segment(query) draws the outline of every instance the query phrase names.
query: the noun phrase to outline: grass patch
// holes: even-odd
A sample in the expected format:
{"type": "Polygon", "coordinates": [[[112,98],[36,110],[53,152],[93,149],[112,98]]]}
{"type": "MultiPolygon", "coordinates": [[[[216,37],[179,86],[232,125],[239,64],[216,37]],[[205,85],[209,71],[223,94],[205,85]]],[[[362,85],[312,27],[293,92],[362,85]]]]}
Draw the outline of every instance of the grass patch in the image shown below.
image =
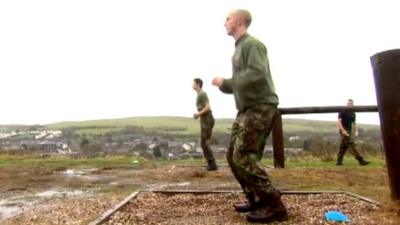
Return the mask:
{"type": "MultiPolygon", "coordinates": [[[[299,157],[287,157],[285,163],[285,168],[329,168],[336,167],[336,158],[332,158],[331,160],[322,159],[314,156],[301,156],[299,157]]],[[[382,157],[372,156],[366,159],[372,163],[365,168],[381,168],[386,167],[386,162],[382,157]]],[[[350,156],[345,157],[343,162],[344,164],[343,168],[349,168],[360,167],[357,160],[350,156]]],[[[269,165],[273,165],[273,159],[262,160],[269,165]]]]}
{"type": "Polygon", "coordinates": [[[120,156],[113,156],[101,157],[82,159],[74,159],[68,156],[54,155],[43,159],[40,155],[7,155],[0,155],[0,167],[5,167],[10,166],[21,167],[44,166],[49,167],[55,170],[61,170],[62,168],[81,167],[95,167],[100,169],[107,168],[115,168],[132,167],[136,167],[142,165],[146,160],[140,157],[120,156]]]}
{"type": "MultiPolygon", "coordinates": [[[[44,158],[39,155],[33,154],[0,154],[0,167],[10,165],[15,166],[44,165],[52,167],[59,167],[61,168],[86,166],[93,167],[97,167],[100,169],[107,169],[129,167],[140,165],[157,166],[176,164],[190,166],[201,166],[205,165],[204,159],[190,159],[167,161],[169,160],[147,160],[141,157],[129,156],[112,156],[89,158],[75,159],[68,156],[58,155],[52,155],[49,157],[44,158]]],[[[327,161],[314,156],[296,156],[292,157],[288,156],[285,161],[285,168],[337,168],[335,160],[327,161]]],[[[355,159],[348,155],[344,160],[344,165],[342,168],[386,168],[386,161],[381,157],[377,156],[366,157],[372,163],[365,167],[360,167],[355,159]]],[[[264,157],[262,161],[262,165],[273,165],[273,157],[264,157]]],[[[223,158],[217,160],[219,164],[227,164],[225,159],[223,158]]]]}

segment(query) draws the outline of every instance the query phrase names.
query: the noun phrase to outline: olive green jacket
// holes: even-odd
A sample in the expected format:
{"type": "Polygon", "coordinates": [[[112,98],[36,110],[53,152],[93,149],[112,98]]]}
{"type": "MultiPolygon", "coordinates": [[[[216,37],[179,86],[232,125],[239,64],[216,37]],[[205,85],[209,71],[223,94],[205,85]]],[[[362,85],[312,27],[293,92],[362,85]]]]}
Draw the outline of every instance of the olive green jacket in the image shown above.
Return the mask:
{"type": "Polygon", "coordinates": [[[263,103],[274,105],[278,105],[279,101],[270,72],[267,50],[264,44],[257,39],[247,34],[245,34],[236,41],[234,54],[232,58],[233,72],[233,76],[229,79],[225,79],[220,89],[223,93],[233,94],[235,99],[236,107],[240,112],[256,104],[263,103]]]}

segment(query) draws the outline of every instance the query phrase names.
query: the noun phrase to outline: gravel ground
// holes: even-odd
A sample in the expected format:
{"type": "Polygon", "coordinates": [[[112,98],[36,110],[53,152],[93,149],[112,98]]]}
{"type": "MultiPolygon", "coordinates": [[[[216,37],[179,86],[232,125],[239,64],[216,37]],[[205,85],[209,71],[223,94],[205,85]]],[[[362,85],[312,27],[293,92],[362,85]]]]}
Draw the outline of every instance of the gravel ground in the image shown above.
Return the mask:
{"type": "MultiPolygon", "coordinates": [[[[25,209],[21,214],[0,223],[5,225],[36,224],[50,225],[65,224],[87,224],[97,218],[103,213],[116,205],[128,195],[126,191],[137,190],[137,188],[144,190],[231,190],[240,190],[238,183],[233,179],[228,168],[223,168],[215,172],[210,172],[197,168],[172,166],[167,168],[152,168],[140,173],[121,170],[103,171],[97,175],[108,176],[114,174],[116,181],[123,189],[125,194],[114,194],[113,186],[107,187],[108,183],[91,183],[91,186],[98,188],[102,185],[113,191],[103,193],[99,193],[89,196],[85,196],[62,198],[53,198],[39,204],[33,208],[25,209]]],[[[232,207],[234,203],[245,200],[240,193],[184,194],[143,192],[119,211],[112,215],[107,224],[185,224],[192,225],[197,224],[218,225],[227,224],[246,224],[245,214],[236,213],[232,207]]],[[[324,213],[329,210],[339,210],[348,215],[353,224],[367,225],[380,224],[388,224],[381,219],[386,217],[376,206],[344,194],[321,194],[307,195],[285,194],[283,200],[289,209],[289,220],[280,224],[312,225],[317,224],[327,225],[340,224],[325,221],[323,217],[324,213]]],[[[12,195],[8,191],[5,195],[12,195]]],[[[79,183],[75,186],[80,188],[79,183]]],[[[53,186],[49,184],[44,186],[53,186]]]]}
{"type": "MultiPolygon", "coordinates": [[[[215,225],[229,224],[233,225],[250,224],[246,222],[244,213],[240,214],[235,212],[233,208],[233,204],[244,200],[244,197],[238,193],[191,194],[186,193],[182,194],[164,193],[142,192],[135,198],[126,204],[123,208],[112,215],[106,223],[118,225],[127,224],[153,225],[157,224],[194,225],[200,224],[215,225]]],[[[348,216],[352,224],[365,225],[374,225],[380,223],[372,218],[371,213],[378,210],[378,207],[374,205],[345,194],[285,194],[282,197],[289,211],[289,221],[278,223],[272,223],[286,225],[292,224],[301,225],[319,225],[338,224],[340,223],[329,222],[324,220],[324,214],[329,210],[339,210],[348,216]]]]}
{"type": "Polygon", "coordinates": [[[120,202],[125,197],[118,195],[102,195],[100,194],[94,197],[84,197],[64,199],[64,198],[50,200],[46,203],[43,203],[36,207],[22,213],[15,217],[2,222],[2,224],[7,225],[64,225],[87,224],[102,213],[120,202]]]}

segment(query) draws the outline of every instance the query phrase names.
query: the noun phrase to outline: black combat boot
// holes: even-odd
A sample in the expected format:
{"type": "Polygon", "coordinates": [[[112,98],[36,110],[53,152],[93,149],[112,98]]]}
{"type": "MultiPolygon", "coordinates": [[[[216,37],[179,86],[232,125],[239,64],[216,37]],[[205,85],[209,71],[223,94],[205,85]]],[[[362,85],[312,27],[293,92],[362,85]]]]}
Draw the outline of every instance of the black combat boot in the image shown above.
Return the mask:
{"type": "Polygon", "coordinates": [[[242,203],[238,203],[234,205],[236,211],[239,212],[248,212],[257,210],[261,207],[259,205],[252,203],[248,202],[244,202],[242,203]]]}
{"type": "Polygon", "coordinates": [[[285,221],[288,219],[288,215],[287,210],[283,202],[282,203],[280,192],[277,190],[273,191],[273,192],[266,195],[265,198],[262,198],[261,201],[263,205],[267,205],[269,206],[264,206],[261,208],[255,211],[253,211],[246,215],[246,217],[249,222],[256,223],[269,223],[277,221],[285,221]]]}
{"type": "Polygon", "coordinates": [[[254,202],[254,195],[250,193],[248,194],[246,194],[247,200],[246,202],[240,203],[235,204],[234,207],[237,212],[247,212],[254,211],[262,207],[262,205],[254,202]]]}
{"type": "Polygon", "coordinates": [[[336,165],[338,166],[342,166],[343,164],[343,156],[338,156],[337,159],[336,165]]]}
{"type": "Polygon", "coordinates": [[[208,164],[206,169],[209,171],[213,171],[218,169],[218,167],[215,161],[214,160],[210,160],[209,162],[208,160],[208,164]]]}
{"type": "Polygon", "coordinates": [[[356,158],[358,161],[360,165],[364,166],[370,164],[370,162],[365,160],[364,159],[364,158],[360,156],[356,156],[356,158]]]}

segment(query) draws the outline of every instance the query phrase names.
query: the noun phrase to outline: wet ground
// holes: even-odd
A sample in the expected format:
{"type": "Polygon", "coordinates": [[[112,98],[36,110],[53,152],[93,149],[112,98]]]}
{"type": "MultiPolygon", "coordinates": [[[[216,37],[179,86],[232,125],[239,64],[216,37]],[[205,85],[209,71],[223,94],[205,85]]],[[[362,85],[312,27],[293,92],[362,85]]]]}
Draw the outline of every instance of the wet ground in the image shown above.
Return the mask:
{"type": "Polygon", "coordinates": [[[49,175],[47,179],[43,175],[39,176],[41,180],[47,180],[46,184],[41,188],[26,186],[22,188],[19,184],[14,188],[10,188],[0,195],[0,222],[6,219],[17,215],[22,212],[55,198],[68,198],[82,196],[94,195],[94,190],[69,187],[67,185],[71,179],[77,179],[83,181],[103,180],[103,177],[92,173],[98,170],[95,168],[90,169],[84,169],[80,170],[74,169],[68,169],[64,171],[59,171],[49,175]],[[66,188],[61,184],[67,184],[66,188]]]}
{"type": "MultiPolygon", "coordinates": [[[[92,167],[66,168],[50,171],[45,168],[32,172],[25,169],[20,171],[16,168],[6,171],[0,170],[0,224],[8,225],[67,224],[88,224],[119,203],[134,191],[145,190],[197,190],[201,191],[224,190],[241,190],[228,167],[222,165],[218,171],[207,171],[204,167],[179,165],[172,162],[167,165],[151,165],[141,168],[96,168],[92,167]]],[[[269,173],[272,177],[275,184],[283,190],[291,186],[289,182],[295,183],[297,188],[310,183],[324,182],[316,188],[327,187],[325,176],[334,176],[347,178],[349,173],[353,174],[348,178],[354,180],[357,176],[359,181],[366,188],[378,187],[368,182],[375,182],[380,172],[372,179],[364,171],[358,172],[346,171],[346,173],[338,169],[304,170],[270,170],[269,173]]],[[[395,214],[395,208],[388,209],[382,208],[382,210],[363,212],[371,215],[374,222],[366,224],[400,224],[395,214]]],[[[344,179],[339,185],[345,190],[354,186],[355,184],[344,179]]],[[[291,214],[295,213],[297,208],[290,208],[291,214]]],[[[299,208],[298,213],[304,212],[304,208],[299,208]]],[[[335,184],[330,190],[338,190],[335,184]]],[[[290,221],[296,221],[296,217],[290,221]]]]}
{"type": "MultiPolygon", "coordinates": [[[[8,187],[0,196],[0,223],[17,224],[22,221],[18,218],[31,217],[40,218],[40,208],[45,208],[55,202],[63,203],[73,200],[82,199],[82,201],[106,195],[115,195],[115,203],[125,195],[135,190],[170,190],[174,189],[185,190],[208,190],[212,189],[217,190],[236,189],[240,188],[233,179],[227,167],[221,167],[219,171],[210,172],[199,166],[185,166],[173,165],[160,168],[132,169],[111,169],[85,168],[74,168],[57,171],[48,174],[44,174],[29,178],[30,183],[24,185],[16,183],[8,187]],[[39,213],[30,216],[30,212],[35,210],[39,213]],[[204,178],[207,178],[206,183],[204,178]]],[[[99,215],[89,215],[89,219],[99,215]]]]}
{"type": "Polygon", "coordinates": [[[68,198],[82,196],[88,196],[94,194],[88,191],[78,190],[72,190],[50,189],[41,192],[33,193],[24,193],[8,196],[10,197],[4,196],[0,201],[0,222],[8,218],[15,216],[24,211],[41,204],[42,203],[50,200],[56,198],[68,198]]]}

